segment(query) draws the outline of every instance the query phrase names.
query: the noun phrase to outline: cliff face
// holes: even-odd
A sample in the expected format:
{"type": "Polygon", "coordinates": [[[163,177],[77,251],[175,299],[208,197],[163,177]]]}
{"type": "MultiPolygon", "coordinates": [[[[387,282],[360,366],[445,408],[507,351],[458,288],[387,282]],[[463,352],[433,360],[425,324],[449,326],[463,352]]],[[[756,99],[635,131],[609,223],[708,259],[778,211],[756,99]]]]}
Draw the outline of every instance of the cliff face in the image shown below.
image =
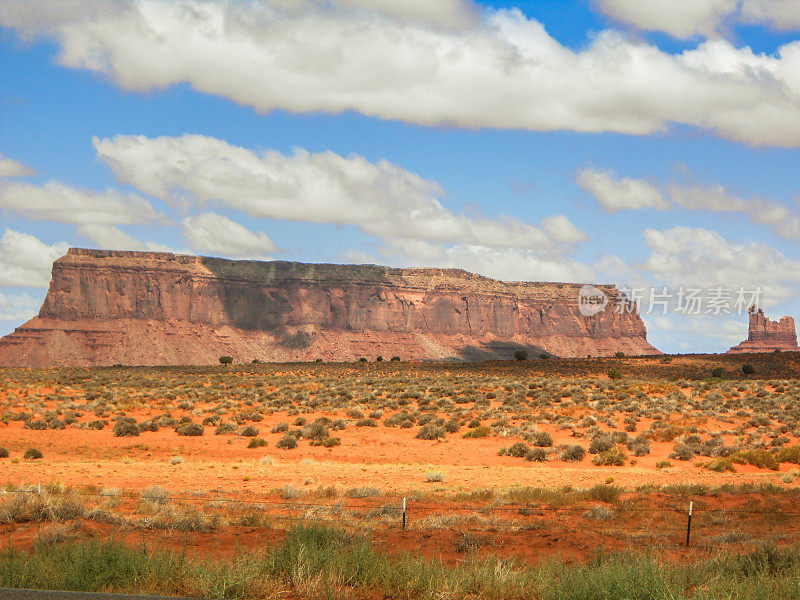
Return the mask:
{"type": "Polygon", "coordinates": [[[798,346],[794,320],[789,316],[784,316],[777,322],[767,319],[764,315],[763,310],[751,307],[749,315],[749,330],[748,339],[730,349],[727,353],[745,353],[783,351],[800,351],[798,346]]]}
{"type": "Polygon", "coordinates": [[[555,283],[505,283],[455,269],[398,269],[367,265],[321,265],[286,262],[237,261],[159,253],[71,249],[53,264],[50,288],[38,316],[0,340],[0,365],[186,364],[215,362],[224,353],[238,360],[346,360],[398,356],[407,359],[458,359],[509,358],[517,348],[569,356],[658,353],[646,340],[644,324],[636,313],[618,314],[614,307],[619,294],[614,286],[598,286],[610,298],[606,308],[594,316],[584,317],[578,307],[578,285],[555,283]]]}

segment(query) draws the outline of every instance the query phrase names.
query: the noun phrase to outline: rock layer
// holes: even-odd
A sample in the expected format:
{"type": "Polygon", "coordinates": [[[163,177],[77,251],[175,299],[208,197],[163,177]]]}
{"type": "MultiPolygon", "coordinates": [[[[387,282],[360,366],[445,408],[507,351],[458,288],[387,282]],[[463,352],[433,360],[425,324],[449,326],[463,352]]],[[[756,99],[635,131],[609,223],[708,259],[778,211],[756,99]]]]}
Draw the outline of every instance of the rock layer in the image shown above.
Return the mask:
{"type": "Polygon", "coordinates": [[[748,339],[733,347],[727,352],[732,354],[743,353],[751,353],[781,351],[800,351],[797,342],[794,319],[786,315],[776,322],[766,318],[762,310],[755,307],[750,307],[749,316],[749,330],[748,339]]]}
{"type": "Polygon", "coordinates": [[[217,362],[219,355],[231,355],[236,361],[341,360],[398,356],[404,359],[461,359],[510,358],[517,349],[568,356],[659,353],[647,342],[645,327],[635,310],[618,311],[617,303],[625,300],[613,285],[597,286],[609,299],[608,305],[594,316],[583,316],[578,305],[579,284],[528,282],[505,283],[456,269],[390,268],[372,265],[329,265],[274,261],[237,261],[162,253],[71,249],[53,264],[51,285],[38,316],[0,340],[0,365],[200,364],[217,362]]]}

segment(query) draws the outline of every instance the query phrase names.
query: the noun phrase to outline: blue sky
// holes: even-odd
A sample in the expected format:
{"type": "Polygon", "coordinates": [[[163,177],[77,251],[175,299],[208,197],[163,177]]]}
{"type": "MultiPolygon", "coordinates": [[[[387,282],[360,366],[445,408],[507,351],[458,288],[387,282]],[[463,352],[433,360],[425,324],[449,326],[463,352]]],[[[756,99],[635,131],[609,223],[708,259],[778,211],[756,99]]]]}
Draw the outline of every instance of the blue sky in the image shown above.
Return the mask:
{"type": "MultiPolygon", "coordinates": [[[[643,290],[693,288],[707,299],[714,289],[761,291],[761,301],[770,316],[798,313],[800,215],[797,172],[800,127],[800,0],[604,0],[577,2],[502,2],[358,0],[319,2],[292,0],[156,0],[35,2],[0,0],[0,335],[34,316],[47,288],[50,262],[69,246],[154,249],[242,258],[458,267],[502,279],[607,282],[643,290]]],[[[644,314],[650,341],[665,352],[723,351],[746,336],[746,317],[734,313],[682,315],[672,305],[667,314],[644,314]]]]}

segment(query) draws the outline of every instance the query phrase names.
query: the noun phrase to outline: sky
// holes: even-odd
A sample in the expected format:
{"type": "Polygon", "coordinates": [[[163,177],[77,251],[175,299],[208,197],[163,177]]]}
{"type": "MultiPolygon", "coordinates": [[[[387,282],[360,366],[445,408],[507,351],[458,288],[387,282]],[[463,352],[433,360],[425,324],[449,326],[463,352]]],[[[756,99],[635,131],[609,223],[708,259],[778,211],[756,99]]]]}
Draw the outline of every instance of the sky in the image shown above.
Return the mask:
{"type": "Polygon", "coordinates": [[[266,260],[455,267],[503,280],[614,283],[637,301],[652,344],[667,353],[721,352],[747,337],[747,306],[756,301],[771,318],[800,315],[800,0],[592,0],[541,2],[443,0],[0,0],[0,335],[36,315],[49,283],[51,263],[70,247],[147,250],[266,260]]]}

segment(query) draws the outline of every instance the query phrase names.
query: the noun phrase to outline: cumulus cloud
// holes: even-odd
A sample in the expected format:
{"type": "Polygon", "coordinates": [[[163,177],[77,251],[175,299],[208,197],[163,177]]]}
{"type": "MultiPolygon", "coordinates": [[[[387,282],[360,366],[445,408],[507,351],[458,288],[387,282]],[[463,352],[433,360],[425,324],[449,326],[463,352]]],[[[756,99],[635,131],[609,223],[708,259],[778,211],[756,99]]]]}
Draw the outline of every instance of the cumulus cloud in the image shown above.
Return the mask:
{"type": "Polygon", "coordinates": [[[386,161],[374,164],[357,155],[343,157],[332,152],[313,154],[297,149],[292,156],[269,150],[258,154],[214,138],[192,135],[151,139],[143,136],[126,136],[94,141],[99,157],[109,165],[119,179],[154,197],[176,204],[222,205],[242,211],[254,217],[356,226],[366,233],[383,239],[396,237],[450,243],[459,243],[556,251],[564,245],[580,241],[584,235],[563,216],[549,221],[540,228],[510,217],[492,218],[467,216],[446,209],[436,197],[444,192],[437,183],[420,177],[386,161]]]}
{"type": "Polygon", "coordinates": [[[6,294],[0,293],[0,321],[10,321],[16,323],[24,322],[35,316],[41,303],[41,298],[37,299],[26,293],[16,294],[6,294]]]}
{"type": "Polygon", "coordinates": [[[401,265],[460,268],[490,277],[506,281],[536,281],[587,282],[594,281],[595,273],[590,267],[569,258],[550,255],[523,249],[490,247],[478,245],[462,244],[450,245],[426,242],[419,240],[396,239],[389,240],[382,252],[389,261],[401,265]]]}
{"type": "Polygon", "coordinates": [[[596,3],[601,12],[618,21],[632,25],[641,30],[663,31],[677,38],[686,38],[695,35],[714,36],[723,20],[737,10],[737,0],[672,0],[668,3],[661,0],[598,0],[596,3]]]}
{"type": "Polygon", "coordinates": [[[78,235],[88,238],[101,249],[114,250],[155,251],[170,251],[169,247],[165,245],[151,242],[142,241],[130,235],[113,225],[95,224],[91,223],[78,227],[77,231],[78,235]]]}
{"type": "Polygon", "coordinates": [[[732,194],[719,184],[706,187],[685,187],[673,185],[669,187],[669,195],[677,205],[690,210],[706,210],[718,212],[737,212],[747,215],[753,222],[771,227],[778,236],[791,240],[800,240],[800,218],[788,207],[775,201],[758,198],[746,199],[740,198],[732,194]]]}
{"type": "Polygon", "coordinates": [[[61,242],[51,245],[47,245],[34,236],[7,228],[0,242],[0,286],[29,287],[44,287],[49,284],[51,263],[57,258],[65,254],[69,246],[66,242],[61,242]]]}
{"type": "Polygon", "coordinates": [[[800,0],[743,0],[741,12],[742,18],[745,22],[754,23],[764,23],[774,29],[784,31],[800,29],[800,0]]]}
{"type": "Polygon", "coordinates": [[[0,153],[0,178],[9,177],[21,177],[35,175],[35,170],[9,158],[0,153]]]}
{"type": "Polygon", "coordinates": [[[197,216],[186,218],[183,222],[183,233],[194,251],[204,253],[217,254],[237,258],[245,258],[267,260],[272,260],[268,253],[275,252],[277,248],[267,235],[262,232],[253,232],[241,225],[227,218],[217,214],[207,212],[197,216]]]}
{"type": "Polygon", "coordinates": [[[791,259],[776,249],[763,243],[737,243],[726,240],[719,233],[702,228],[677,227],[664,231],[647,229],[643,235],[652,254],[638,267],[647,272],[654,278],[674,288],[685,286],[707,289],[719,287],[730,289],[744,288],[750,290],[761,288],[764,293],[763,300],[766,305],[772,305],[797,295],[800,282],[800,262],[791,259]]]}
{"type": "Polygon", "coordinates": [[[74,188],[58,182],[50,182],[40,186],[21,182],[9,181],[0,183],[0,209],[29,219],[52,221],[63,223],[103,225],[124,224],[141,224],[165,220],[157,212],[150,202],[135,194],[125,194],[113,189],[98,192],[74,188]]]}
{"type": "Polygon", "coordinates": [[[726,26],[740,23],[764,25],[772,29],[785,31],[800,29],[800,0],[674,0],[668,3],[661,0],[596,0],[596,5],[600,11],[615,20],[645,31],[661,31],[677,38],[687,38],[697,35],[708,37],[718,37],[726,26]]]}
{"type": "Polygon", "coordinates": [[[594,196],[607,212],[613,212],[621,210],[635,210],[649,208],[663,210],[669,208],[669,204],[659,190],[647,181],[628,178],[619,179],[610,171],[588,168],[579,173],[576,181],[579,186],[594,196]]]}
{"type": "MultiPolygon", "coordinates": [[[[217,0],[94,0],[84,8],[77,2],[36,3],[25,0],[7,0],[0,5],[0,23],[26,36],[47,35],[60,45],[60,64],[103,74],[125,90],[143,91],[186,82],[201,92],[215,94],[262,111],[274,110],[339,112],[353,110],[370,116],[431,125],[649,134],[679,123],[713,131],[726,138],[756,145],[800,146],[800,42],[787,43],[774,55],[762,55],[717,39],[675,56],[611,30],[598,33],[587,48],[575,53],[550,36],[542,24],[515,10],[488,10],[466,19],[457,31],[443,25],[472,10],[456,2],[445,3],[444,18],[395,18],[403,3],[375,0],[303,3],[269,0],[240,3],[217,0]]],[[[690,0],[709,9],[697,16],[684,0],[678,3],[701,23],[713,18],[724,0],[690,0]]],[[[430,16],[432,9],[414,1],[408,10],[430,16]]]]}
{"type": "Polygon", "coordinates": [[[747,216],[752,222],[771,227],[778,236],[791,240],[800,240],[800,218],[787,206],[777,201],[760,198],[744,199],[733,194],[720,185],[698,186],[687,186],[672,184],[662,190],[647,181],[628,178],[619,178],[609,171],[585,169],[575,178],[578,185],[594,196],[603,208],[609,212],[620,210],[636,210],[650,208],[663,210],[677,207],[689,210],[739,213],[747,216]]]}

